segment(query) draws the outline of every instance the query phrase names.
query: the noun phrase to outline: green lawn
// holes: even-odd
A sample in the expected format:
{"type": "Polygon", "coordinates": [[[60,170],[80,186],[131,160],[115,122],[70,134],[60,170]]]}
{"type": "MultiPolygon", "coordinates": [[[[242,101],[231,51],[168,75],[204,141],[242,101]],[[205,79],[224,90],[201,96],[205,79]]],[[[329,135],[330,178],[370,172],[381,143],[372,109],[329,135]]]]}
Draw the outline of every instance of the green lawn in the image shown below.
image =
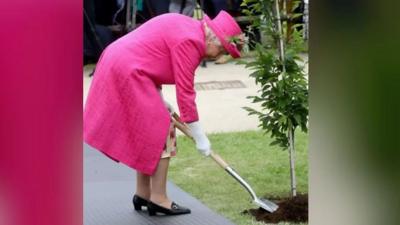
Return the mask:
{"type": "MultiPolygon", "coordinates": [[[[169,171],[169,179],[184,190],[198,199],[210,208],[226,217],[238,225],[261,225],[265,223],[256,222],[251,216],[241,214],[244,210],[257,207],[251,203],[251,198],[247,191],[217,164],[210,158],[206,158],[198,154],[192,141],[185,137],[179,135],[178,140],[178,155],[172,159],[169,171]]],[[[289,158],[288,152],[276,147],[269,146],[271,139],[260,131],[248,131],[246,132],[222,133],[208,135],[214,151],[220,155],[228,164],[238,172],[241,177],[247,181],[259,197],[264,196],[289,196],[290,190],[289,158]]],[[[297,188],[300,193],[308,192],[308,135],[297,131],[296,136],[296,158],[297,188]]],[[[281,225],[291,223],[278,223],[281,225]]]]}

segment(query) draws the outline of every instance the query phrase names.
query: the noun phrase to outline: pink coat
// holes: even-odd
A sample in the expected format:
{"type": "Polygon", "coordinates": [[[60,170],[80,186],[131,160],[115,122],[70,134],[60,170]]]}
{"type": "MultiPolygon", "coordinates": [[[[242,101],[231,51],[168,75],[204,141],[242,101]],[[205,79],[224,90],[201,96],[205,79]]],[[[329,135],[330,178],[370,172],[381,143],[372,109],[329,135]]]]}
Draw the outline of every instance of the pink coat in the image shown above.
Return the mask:
{"type": "Polygon", "coordinates": [[[154,173],[165,145],[170,123],[169,114],[158,92],[163,84],[175,84],[179,109],[183,121],[187,122],[198,121],[198,115],[195,101],[194,80],[194,74],[195,70],[205,55],[205,36],[202,23],[191,18],[177,14],[165,14],[152,19],[135,30],[114,42],[106,48],[98,62],[86,103],[84,113],[84,138],[85,142],[117,161],[121,162],[138,171],[150,175],[154,173]]]}

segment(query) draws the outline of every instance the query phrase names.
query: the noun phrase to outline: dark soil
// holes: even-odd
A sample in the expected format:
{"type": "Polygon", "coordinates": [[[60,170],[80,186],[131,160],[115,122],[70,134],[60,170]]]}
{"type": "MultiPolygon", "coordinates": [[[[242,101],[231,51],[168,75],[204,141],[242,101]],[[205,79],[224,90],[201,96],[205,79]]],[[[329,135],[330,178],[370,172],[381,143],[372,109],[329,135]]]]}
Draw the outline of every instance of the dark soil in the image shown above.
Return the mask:
{"type": "Polygon", "coordinates": [[[295,222],[299,223],[308,221],[308,194],[298,194],[295,198],[273,199],[268,199],[279,205],[279,208],[273,213],[268,212],[261,208],[257,209],[252,209],[246,210],[242,213],[248,213],[254,216],[257,221],[262,221],[268,223],[276,223],[285,221],[286,222],[295,222]]]}

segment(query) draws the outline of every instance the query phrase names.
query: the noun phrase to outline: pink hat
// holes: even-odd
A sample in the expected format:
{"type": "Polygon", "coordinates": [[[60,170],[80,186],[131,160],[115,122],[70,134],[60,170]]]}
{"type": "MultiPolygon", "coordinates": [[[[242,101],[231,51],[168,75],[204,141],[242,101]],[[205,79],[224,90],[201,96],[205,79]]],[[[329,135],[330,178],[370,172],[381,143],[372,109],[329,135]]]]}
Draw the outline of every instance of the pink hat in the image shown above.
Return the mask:
{"type": "Polygon", "coordinates": [[[240,52],[236,45],[232,43],[229,43],[229,38],[236,36],[242,33],[242,32],[239,26],[232,16],[230,15],[225,11],[221,10],[217,16],[212,20],[206,15],[204,15],[204,19],[207,24],[216,35],[225,49],[233,58],[237,58],[240,57],[240,52]]]}

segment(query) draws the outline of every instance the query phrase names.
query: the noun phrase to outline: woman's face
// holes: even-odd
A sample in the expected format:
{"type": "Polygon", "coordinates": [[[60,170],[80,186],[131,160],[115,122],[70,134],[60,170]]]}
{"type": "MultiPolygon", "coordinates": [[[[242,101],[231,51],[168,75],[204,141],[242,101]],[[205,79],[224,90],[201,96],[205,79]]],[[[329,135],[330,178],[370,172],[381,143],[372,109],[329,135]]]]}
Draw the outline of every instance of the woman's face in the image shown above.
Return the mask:
{"type": "Polygon", "coordinates": [[[222,55],[225,54],[226,54],[226,52],[223,46],[215,43],[211,41],[207,43],[206,52],[206,57],[209,58],[213,59],[217,58],[222,55]]]}

